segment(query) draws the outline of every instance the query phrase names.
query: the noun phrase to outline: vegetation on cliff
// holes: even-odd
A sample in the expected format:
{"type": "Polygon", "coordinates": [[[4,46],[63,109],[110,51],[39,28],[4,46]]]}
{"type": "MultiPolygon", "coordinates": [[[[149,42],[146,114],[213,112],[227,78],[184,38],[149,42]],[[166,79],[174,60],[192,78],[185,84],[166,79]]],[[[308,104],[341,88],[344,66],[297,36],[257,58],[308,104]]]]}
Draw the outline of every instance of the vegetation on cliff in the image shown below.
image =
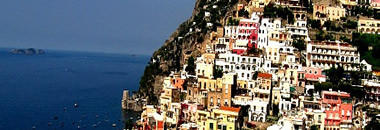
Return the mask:
{"type": "Polygon", "coordinates": [[[288,8],[289,7],[284,8],[280,6],[275,6],[274,3],[269,3],[268,5],[264,7],[264,17],[275,18],[282,18],[283,20],[287,20],[287,22],[292,24],[295,21],[293,12],[288,8]]]}
{"type": "Polygon", "coordinates": [[[353,40],[351,44],[358,47],[358,51],[359,51],[361,55],[361,59],[362,59],[366,60],[369,64],[373,65],[373,69],[378,70],[380,70],[380,36],[377,34],[360,34],[356,33],[354,34],[353,35],[353,40]]]}
{"type": "Polygon", "coordinates": [[[203,50],[199,49],[197,46],[203,43],[206,38],[210,32],[216,31],[217,27],[225,23],[225,17],[232,14],[234,5],[239,1],[237,0],[225,0],[215,1],[197,0],[194,9],[193,14],[190,19],[181,24],[168,40],[166,40],[163,46],[156,51],[154,53],[141,78],[139,92],[141,96],[148,98],[148,103],[153,104],[157,104],[159,94],[162,87],[163,77],[169,75],[171,71],[176,71],[180,70],[182,65],[188,61],[184,61],[183,55],[187,52],[191,52],[191,56],[196,56],[200,55],[203,50]],[[208,12],[211,16],[205,16],[208,12]]]}

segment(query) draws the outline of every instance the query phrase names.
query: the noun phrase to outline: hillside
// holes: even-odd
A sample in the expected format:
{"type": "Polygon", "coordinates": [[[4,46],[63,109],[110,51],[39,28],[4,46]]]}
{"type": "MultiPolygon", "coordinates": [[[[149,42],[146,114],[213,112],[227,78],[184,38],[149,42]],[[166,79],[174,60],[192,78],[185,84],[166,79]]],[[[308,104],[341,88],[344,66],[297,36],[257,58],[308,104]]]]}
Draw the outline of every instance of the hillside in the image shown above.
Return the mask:
{"type": "Polygon", "coordinates": [[[185,55],[199,56],[201,54],[205,52],[206,44],[210,42],[212,39],[210,35],[212,32],[216,32],[216,28],[221,25],[225,23],[226,19],[229,15],[234,14],[231,12],[235,11],[235,6],[238,0],[225,0],[215,1],[197,0],[191,17],[180,25],[168,39],[164,42],[163,46],[153,53],[150,61],[145,69],[143,76],[141,77],[139,91],[140,96],[148,98],[148,102],[153,104],[157,103],[157,98],[161,90],[164,77],[169,75],[171,71],[181,70],[179,69],[185,62],[185,55]]]}

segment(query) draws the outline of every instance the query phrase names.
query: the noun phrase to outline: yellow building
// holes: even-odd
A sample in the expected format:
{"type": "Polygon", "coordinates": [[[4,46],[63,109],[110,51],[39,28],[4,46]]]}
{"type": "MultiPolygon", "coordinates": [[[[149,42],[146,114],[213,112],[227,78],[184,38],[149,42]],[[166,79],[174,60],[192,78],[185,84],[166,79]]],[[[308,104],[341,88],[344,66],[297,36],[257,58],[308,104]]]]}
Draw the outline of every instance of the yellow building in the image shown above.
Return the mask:
{"type": "Polygon", "coordinates": [[[214,91],[218,88],[217,84],[217,80],[215,79],[211,79],[206,77],[200,76],[198,76],[198,87],[202,90],[209,90],[214,91]]]}
{"type": "Polygon", "coordinates": [[[280,99],[281,95],[280,89],[281,90],[279,87],[274,87],[272,91],[272,101],[271,99],[272,104],[274,104],[278,105],[280,101],[281,97],[280,99]]]}
{"type": "Polygon", "coordinates": [[[316,125],[320,130],[324,130],[325,128],[324,129],[325,124],[325,120],[324,120],[326,117],[326,113],[325,113],[321,110],[316,110],[312,111],[314,112],[313,123],[313,125],[316,125]]]}
{"type": "Polygon", "coordinates": [[[251,0],[248,4],[248,8],[252,7],[255,8],[259,8],[263,7],[267,5],[272,1],[270,0],[251,0]]]}
{"type": "Polygon", "coordinates": [[[328,6],[327,4],[315,3],[313,7],[313,19],[318,19],[322,21],[323,24],[325,22],[323,21],[332,20],[330,21],[336,20],[340,20],[341,17],[345,17],[346,13],[345,8],[337,6],[328,6]]]}
{"type": "MultiPolygon", "coordinates": [[[[280,79],[283,82],[285,82],[290,83],[288,84],[292,87],[298,86],[298,73],[297,69],[293,69],[287,68],[286,70],[282,69],[278,70],[278,75],[280,79]]],[[[281,84],[280,85],[281,87],[281,84]]]]}
{"type": "Polygon", "coordinates": [[[197,58],[196,63],[195,61],[196,65],[196,75],[198,76],[202,76],[210,78],[213,76],[213,70],[215,59],[215,54],[209,53],[204,53],[206,54],[202,54],[202,56],[197,58]]]}
{"type": "Polygon", "coordinates": [[[344,5],[352,7],[350,6],[356,6],[357,4],[356,0],[339,0],[341,4],[342,3],[344,5]]]}
{"type": "MultiPolygon", "coordinates": [[[[211,113],[209,111],[201,110],[197,110],[197,120],[198,130],[208,130],[206,129],[210,128],[210,123],[208,122],[208,118],[211,117],[211,113]]],[[[212,128],[214,128],[213,126],[212,128]]]]}
{"type": "Polygon", "coordinates": [[[223,106],[218,109],[214,109],[211,111],[198,110],[197,113],[197,125],[199,126],[198,129],[203,130],[234,130],[238,128],[238,119],[240,112],[240,108],[229,107],[225,107],[223,106]]]}
{"type": "Polygon", "coordinates": [[[170,109],[170,107],[172,104],[173,103],[179,103],[180,99],[179,98],[180,91],[179,93],[178,89],[171,84],[171,78],[169,77],[165,77],[163,85],[163,93],[161,93],[159,103],[160,101],[161,106],[161,110],[165,111],[170,109]]]}
{"type": "Polygon", "coordinates": [[[372,18],[360,17],[358,23],[358,31],[361,33],[367,33],[378,34],[380,31],[380,20],[377,20],[372,18]]]}
{"type": "Polygon", "coordinates": [[[237,80],[237,87],[240,89],[248,89],[248,82],[244,80],[237,80]]]}

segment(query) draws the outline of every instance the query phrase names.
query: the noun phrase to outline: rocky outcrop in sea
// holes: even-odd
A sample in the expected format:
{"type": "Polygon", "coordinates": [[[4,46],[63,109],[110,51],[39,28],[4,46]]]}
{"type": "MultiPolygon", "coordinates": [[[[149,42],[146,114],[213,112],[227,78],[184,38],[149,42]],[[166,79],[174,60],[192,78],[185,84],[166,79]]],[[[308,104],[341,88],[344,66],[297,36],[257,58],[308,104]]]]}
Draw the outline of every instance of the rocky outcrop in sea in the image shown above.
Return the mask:
{"type": "Polygon", "coordinates": [[[45,54],[44,50],[40,49],[30,48],[26,49],[12,49],[10,52],[10,53],[15,54],[19,54],[34,55],[41,55],[45,54]]]}

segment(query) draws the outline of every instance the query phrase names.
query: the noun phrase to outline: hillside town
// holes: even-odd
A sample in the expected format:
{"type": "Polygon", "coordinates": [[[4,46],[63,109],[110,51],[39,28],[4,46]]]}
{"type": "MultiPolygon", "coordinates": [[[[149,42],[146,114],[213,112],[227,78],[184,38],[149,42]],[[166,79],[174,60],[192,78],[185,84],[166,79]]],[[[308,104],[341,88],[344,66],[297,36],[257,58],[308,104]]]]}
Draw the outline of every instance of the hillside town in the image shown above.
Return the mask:
{"type": "MultiPolygon", "coordinates": [[[[192,22],[186,34],[196,33],[207,27],[211,30],[198,47],[203,52],[197,56],[190,50],[183,53],[182,61],[186,61],[179,70],[174,70],[163,79],[162,90],[156,104],[144,103],[141,115],[133,128],[145,130],[149,129],[156,130],[170,129],[193,130],[224,130],[247,129],[288,130],[329,130],[378,129],[380,124],[380,41],[380,0],[239,0],[233,7],[234,11],[217,23],[213,22],[220,17],[215,15],[216,10],[223,7],[219,6],[218,2],[232,0],[203,0],[203,12],[201,20],[205,21],[204,28],[199,28],[197,21],[192,22]]],[[[152,64],[158,62],[164,56],[151,59],[152,64]]],[[[187,37],[176,37],[178,41],[187,37]]]]}

